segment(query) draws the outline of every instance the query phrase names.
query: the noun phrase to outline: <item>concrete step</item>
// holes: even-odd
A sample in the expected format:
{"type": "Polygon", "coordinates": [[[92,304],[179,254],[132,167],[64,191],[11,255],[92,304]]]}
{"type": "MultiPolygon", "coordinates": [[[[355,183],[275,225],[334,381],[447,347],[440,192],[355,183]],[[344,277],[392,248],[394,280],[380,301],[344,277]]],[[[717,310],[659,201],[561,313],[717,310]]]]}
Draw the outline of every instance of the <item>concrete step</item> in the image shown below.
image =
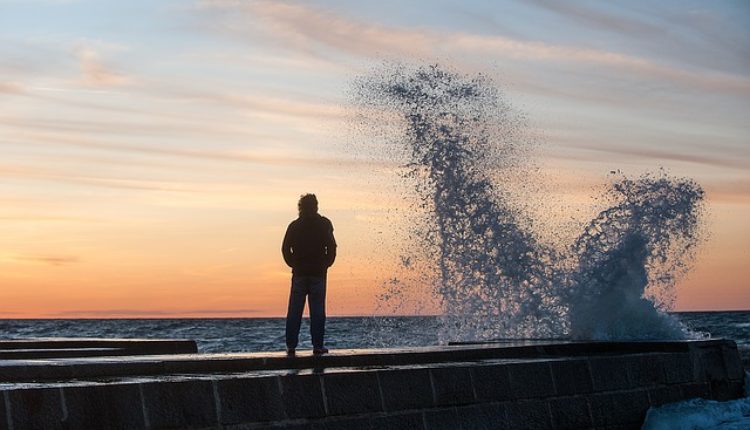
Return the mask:
{"type": "Polygon", "coordinates": [[[84,357],[102,356],[125,355],[135,355],[136,353],[118,348],[56,348],[44,349],[41,348],[37,349],[22,349],[0,350],[0,360],[17,359],[61,358],[84,357]]]}
{"type": "Polygon", "coordinates": [[[666,353],[688,352],[696,348],[726,348],[736,350],[736,345],[731,341],[718,339],[705,341],[655,342],[574,342],[562,343],[540,342],[525,342],[514,344],[467,345],[402,349],[334,350],[329,354],[317,357],[308,352],[300,352],[294,357],[287,357],[283,352],[249,353],[160,355],[151,352],[147,355],[42,359],[0,360],[0,382],[61,381],[71,379],[87,380],[118,377],[181,374],[201,374],[283,369],[302,369],[416,365],[421,364],[476,361],[481,360],[587,356],[647,353],[651,352],[666,353]]]}
{"type": "Polygon", "coordinates": [[[111,339],[89,338],[32,338],[28,339],[0,339],[0,360],[18,359],[109,356],[122,356],[164,354],[182,354],[197,353],[197,345],[194,340],[178,339],[111,339]]]}

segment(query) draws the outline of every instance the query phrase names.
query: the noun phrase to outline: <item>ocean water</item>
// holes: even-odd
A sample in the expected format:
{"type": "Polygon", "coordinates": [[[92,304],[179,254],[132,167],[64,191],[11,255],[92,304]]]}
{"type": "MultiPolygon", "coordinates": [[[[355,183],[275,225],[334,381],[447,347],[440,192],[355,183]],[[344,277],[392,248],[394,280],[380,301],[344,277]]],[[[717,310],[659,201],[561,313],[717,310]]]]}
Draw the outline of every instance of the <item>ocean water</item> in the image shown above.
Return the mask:
{"type": "MultiPolygon", "coordinates": [[[[180,338],[197,340],[200,353],[281,351],[284,347],[284,318],[257,318],[235,319],[220,319],[0,319],[0,339],[15,339],[45,337],[100,337],[123,338],[180,338]]],[[[397,317],[328,317],[326,341],[330,348],[365,348],[431,346],[440,344],[439,330],[444,322],[440,318],[427,316],[397,317]]],[[[692,330],[713,337],[721,337],[736,340],[746,369],[750,369],[750,311],[736,312],[697,312],[672,314],[692,330]]],[[[304,319],[300,338],[302,348],[311,348],[309,333],[309,321],[304,319]]]]}
{"type": "Polygon", "coordinates": [[[725,401],[721,402],[699,398],[664,405],[649,410],[642,428],[644,430],[671,430],[675,429],[694,430],[750,430],[750,372],[746,371],[745,376],[744,398],[731,401],[725,401]]]}
{"type": "Polygon", "coordinates": [[[736,342],[746,370],[750,370],[750,311],[736,311],[734,312],[689,312],[676,314],[684,323],[694,331],[700,333],[706,333],[712,337],[732,339],[736,342]]]}
{"type": "MultiPolygon", "coordinates": [[[[196,339],[200,353],[281,351],[285,348],[285,318],[229,318],[201,319],[0,319],[0,339],[11,339],[49,337],[157,338],[196,339]]],[[[388,345],[395,347],[436,345],[438,341],[435,330],[438,324],[436,317],[327,317],[326,338],[328,347],[341,349],[382,347],[388,345]],[[432,331],[424,331],[429,327],[434,327],[432,331]]],[[[305,318],[301,329],[300,348],[312,348],[309,333],[309,320],[305,318]]]]}

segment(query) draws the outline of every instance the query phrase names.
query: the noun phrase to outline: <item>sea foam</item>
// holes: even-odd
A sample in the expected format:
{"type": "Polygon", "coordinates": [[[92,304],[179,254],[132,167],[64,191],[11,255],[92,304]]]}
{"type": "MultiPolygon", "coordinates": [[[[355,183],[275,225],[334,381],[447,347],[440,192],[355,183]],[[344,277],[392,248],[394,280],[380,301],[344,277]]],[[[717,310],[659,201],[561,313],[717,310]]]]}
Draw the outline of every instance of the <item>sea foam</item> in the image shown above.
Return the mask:
{"type": "Polygon", "coordinates": [[[750,373],[746,372],[745,377],[745,398],[722,402],[698,398],[665,405],[649,410],[642,428],[644,430],[670,430],[674,429],[695,430],[746,430],[750,428],[750,373]]]}

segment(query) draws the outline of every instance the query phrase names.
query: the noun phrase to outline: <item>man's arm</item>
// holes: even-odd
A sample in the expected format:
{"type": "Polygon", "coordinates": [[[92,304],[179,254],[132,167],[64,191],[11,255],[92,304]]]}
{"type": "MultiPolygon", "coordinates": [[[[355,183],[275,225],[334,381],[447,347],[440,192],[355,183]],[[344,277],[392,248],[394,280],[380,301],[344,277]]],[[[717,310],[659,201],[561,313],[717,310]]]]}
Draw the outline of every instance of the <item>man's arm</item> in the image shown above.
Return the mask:
{"type": "Polygon", "coordinates": [[[285,263],[290,267],[294,268],[294,257],[292,243],[292,236],[293,236],[291,223],[287,228],[282,244],[282,253],[285,263]]]}
{"type": "Polygon", "coordinates": [[[328,232],[326,238],[326,249],[327,265],[328,267],[332,266],[335,260],[336,256],[336,251],[337,245],[333,233],[333,227],[329,220],[329,225],[328,232]]]}

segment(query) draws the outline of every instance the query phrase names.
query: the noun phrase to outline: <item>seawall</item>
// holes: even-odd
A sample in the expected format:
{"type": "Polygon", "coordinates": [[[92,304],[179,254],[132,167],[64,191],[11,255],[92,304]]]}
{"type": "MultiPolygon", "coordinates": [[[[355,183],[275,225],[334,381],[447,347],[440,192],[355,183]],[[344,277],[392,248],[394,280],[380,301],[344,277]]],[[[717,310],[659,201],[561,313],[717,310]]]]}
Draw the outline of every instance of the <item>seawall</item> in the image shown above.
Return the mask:
{"type": "MultiPolygon", "coordinates": [[[[66,357],[46,358],[0,359],[0,430],[41,429],[153,429],[157,428],[272,429],[625,429],[639,429],[649,407],[695,397],[723,400],[741,397],[744,373],[735,342],[727,340],[676,342],[627,342],[490,344],[392,350],[343,350],[318,358],[305,353],[291,359],[279,353],[237,354],[194,354],[189,343],[182,342],[176,350],[145,355],[74,356],[75,345],[66,344],[66,357]]],[[[44,350],[54,349],[54,345],[45,345],[44,350]]]]}

